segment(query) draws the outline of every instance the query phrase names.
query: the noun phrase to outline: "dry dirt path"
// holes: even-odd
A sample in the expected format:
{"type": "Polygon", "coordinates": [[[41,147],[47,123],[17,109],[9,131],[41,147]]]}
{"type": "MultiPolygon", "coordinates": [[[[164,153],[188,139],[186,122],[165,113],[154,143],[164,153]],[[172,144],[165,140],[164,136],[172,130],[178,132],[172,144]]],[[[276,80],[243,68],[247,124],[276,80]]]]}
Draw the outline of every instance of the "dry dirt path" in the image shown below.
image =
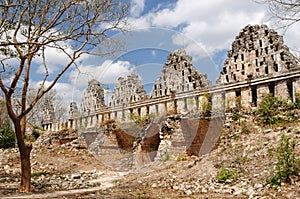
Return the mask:
{"type": "Polygon", "coordinates": [[[48,198],[59,198],[65,196],[69,196],[79,194],[87,194],[101,190],[105,190],[111,188],[115,186],[115,181],[121,179],[126,175],[129,173],[127,172],[106,172],[106,173],[99,178],[100,179],[92,180],[93,184],[94,183],[100,184],[100,186],[82,189],[78,189],[62,191],[58,191],[42,193],[25,194],[13,196],[5,197],[0,197],[0,198],[7,199],[27,199],[48,198]]]}

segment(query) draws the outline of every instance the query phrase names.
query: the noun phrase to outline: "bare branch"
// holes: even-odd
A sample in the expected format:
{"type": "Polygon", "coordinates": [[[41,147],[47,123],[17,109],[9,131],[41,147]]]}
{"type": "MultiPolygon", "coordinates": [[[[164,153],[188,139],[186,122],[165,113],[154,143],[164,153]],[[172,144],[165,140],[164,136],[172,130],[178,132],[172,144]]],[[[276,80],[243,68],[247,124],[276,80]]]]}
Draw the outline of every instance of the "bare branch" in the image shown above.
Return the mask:
{"type": "Polygon", "coordinates": [[[271,18],[275,20],[275,25],[285,30],[285,31],[291,26],[296,23],[300,21],[300,1],[298,0],[258,0],[255,2],[266,4],[268,5],[271,18]]]}

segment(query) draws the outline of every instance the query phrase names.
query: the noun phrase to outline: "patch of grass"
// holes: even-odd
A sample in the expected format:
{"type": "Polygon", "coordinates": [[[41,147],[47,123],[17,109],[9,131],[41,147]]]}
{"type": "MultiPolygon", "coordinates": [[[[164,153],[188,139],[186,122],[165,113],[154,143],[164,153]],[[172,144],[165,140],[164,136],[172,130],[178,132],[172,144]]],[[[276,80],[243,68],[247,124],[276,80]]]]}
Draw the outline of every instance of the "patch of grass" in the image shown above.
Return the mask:
{"type": "Polygon", "coordinates": [[[238,112],[234,112],[232,116],[232,120],[234,121],[238,121],[239,120],[241,116],[238,112]]]}
{"type": "Polygon", "coordinates": [[[238,172],[235,170],[230,170],[224,167],[224,164],[218,172],[217,175],[217,179],[219,183],[224,183],[230,179],[234,180],[235,181],[238,177],[238,172]]]}
{"type": "Polygon", "coordinates": [[[248,124],[246,120],[244,120],[240,122],[240,124],[241,132],[246,134],[250,133],[250,129],[248,128],[248,124]]]}
{"type": "Polygon", "coordinates": [[[160,161],[165,162],[169,160],[170,160],[170,154],[168,152],[166,153],[161,157],[160,161]]]}
{"type": "Polygon", "coordinates": [[[43,175],[45,176],[46,175],[50,173],[43,171],[40,172],[33,173],[32,172],[31,177],[39,177],[43,175]]]}

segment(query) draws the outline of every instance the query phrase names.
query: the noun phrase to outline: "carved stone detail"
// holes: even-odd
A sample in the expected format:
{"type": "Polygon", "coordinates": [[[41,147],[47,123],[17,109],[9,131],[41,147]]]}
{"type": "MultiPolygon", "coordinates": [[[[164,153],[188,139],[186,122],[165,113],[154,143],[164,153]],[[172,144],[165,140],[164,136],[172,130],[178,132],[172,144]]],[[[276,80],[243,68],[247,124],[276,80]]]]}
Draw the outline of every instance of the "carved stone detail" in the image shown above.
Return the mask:
{"type": "Polygon", "coordinates": [[[232,83],[265,76],[270,76],[270,75],[289,71],[298,64],[295,58],[290,52],[288,47],[284,44],[283,37],[279,35],[275,30],[270,29],[265,25],[247,25],[238,35],[232,45],[232,49],[228,51],[228,56],[224,63],[224,66],[217,82],[223,84],[232,83]]]}
{"type": "Polygon", "coordinates": [[[207,76],[202,74],[195,69],[192,64],[192,58],[186,54],[185,50],[179,49],[170,54],[169,55],[167,61],[164,66],[161,73],[160,77],[155,81],[152,92],[152,98],[154,98],[171,95],[175,93],[178,93],[191,90],[208,87],[209,83],[207,76]]]}

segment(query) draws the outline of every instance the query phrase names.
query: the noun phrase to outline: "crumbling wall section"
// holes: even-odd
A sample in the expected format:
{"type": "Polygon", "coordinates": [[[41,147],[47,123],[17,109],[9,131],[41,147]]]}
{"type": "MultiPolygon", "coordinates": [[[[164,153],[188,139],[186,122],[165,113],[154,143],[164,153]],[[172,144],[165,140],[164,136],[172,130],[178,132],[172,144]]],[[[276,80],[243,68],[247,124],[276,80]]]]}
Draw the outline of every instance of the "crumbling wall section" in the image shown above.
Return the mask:
{"type": "Polygon", "coordinates": [[[152,91],[152,98],[156,98],[166,96],[171,96],[177,93],[208,87],[209,83],[207,76],[202,74],[195,69],[192,64],[192,58],[186,54],[185,50],[179,49],[170,54],[169,55],[166,63],[165,63],[160,76],[155,82],[152,91]]]}
{"type": "Polygon", "coordinates": [[[126,105],[130,103],[146,100],[148,98],[145,90],[143,85],[142,85],[140,77],[137,74],[133,73],[129,75],[128,74],[127,79],[120,77],[118,78],[118,82],[116,83],[112,97],[111,97],[109,105],[113,107],[115,106],[126,105]]]}
{"type": "Polygon", "coordinates": [[[55,122],[55,118],[54,107],[51,101],[47,99],[44,104],[42,108],[42,126],[46,125],[50,125],[54,123],[55,122]]]}
{"type": "Polygon", "coordinates": [[[225,84],[254,79],[255,78],[267,76],[271,76],[291,70],[297,66],[297,60],[290,52],[288,47],[284,44],[283,37],[279,35],[275,30],[270,29],[265,25],[248,25],[239,33],[232,44],[232,49],[228,52],[228,56],[224,63],[223,69],[217,82],[220,84],[225,84]]]}
{"type": "Polygon", "coordinates": [[[104,91],[99,82],[99,81],[95,80],[95,79],[88,82],[88,86],[86,90],[84,92],[84,96],[81,105],[80,112],[83,114],[90,114],[90,113],[100,109],[100,108],[105,107],[104,95],[104,91]]]}

